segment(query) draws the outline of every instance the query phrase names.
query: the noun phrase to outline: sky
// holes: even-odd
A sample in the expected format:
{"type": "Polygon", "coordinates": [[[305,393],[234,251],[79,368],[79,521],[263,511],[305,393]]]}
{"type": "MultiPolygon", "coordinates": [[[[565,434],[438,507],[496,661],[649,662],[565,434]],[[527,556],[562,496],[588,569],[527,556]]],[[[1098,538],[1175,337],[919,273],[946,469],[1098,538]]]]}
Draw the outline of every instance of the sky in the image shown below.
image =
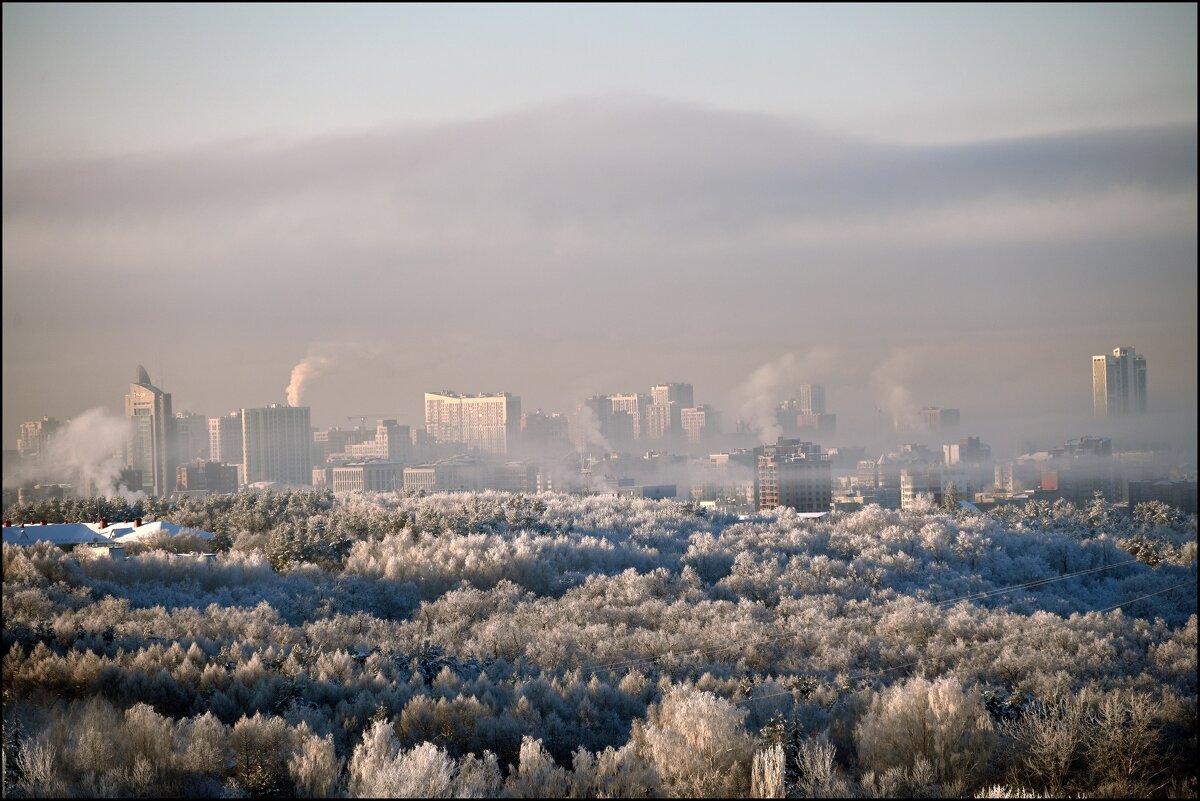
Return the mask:
{"type": "Polygon", "coordinates": [[[1130,345],[1147,357],[1154,434],[1196,441],[1196,7],[1192,5],[639,5],[36,5],[3,4],[3,443],[14,448],[20,422],[46,415],[67,419],[100,406],[118,414],[139,363],[182,409],[210,415],[283,401],[296,365],[315,365],[300,394],[320,427],[386,415],[420,426],[424,390],[513,391],[527,408],[571,412],[584,396],[685,380],[732,421],[807,382],[823,382],[846,437],[871,438],[881,416],[902,417],[925,405],[961,408],[964,427],[1005,442],[1031,430],[1061,439],[1107,431],[1091,415],[1090,356],[1130,345]]]}

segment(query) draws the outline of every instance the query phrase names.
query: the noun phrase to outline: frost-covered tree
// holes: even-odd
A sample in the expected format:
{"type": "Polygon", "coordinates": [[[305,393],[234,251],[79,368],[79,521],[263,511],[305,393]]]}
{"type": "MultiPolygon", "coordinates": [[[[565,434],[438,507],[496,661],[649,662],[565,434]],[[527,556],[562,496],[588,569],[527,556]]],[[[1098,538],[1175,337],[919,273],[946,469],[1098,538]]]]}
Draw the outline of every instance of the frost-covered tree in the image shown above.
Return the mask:
{"type": "Polygon", "coordinates": [[[919,676],[885,690],[877,697],[855,731],[859,760],[865,769],[881,772],[891,768],[909,768],[922,759],[931,766],[933,778],[947,794],[957,794],[974,783],[985,767],[994,746],[994,728],[979,694],[975,689],[964,689],[956,679],[944,677],[931,682],[919,676]]]}

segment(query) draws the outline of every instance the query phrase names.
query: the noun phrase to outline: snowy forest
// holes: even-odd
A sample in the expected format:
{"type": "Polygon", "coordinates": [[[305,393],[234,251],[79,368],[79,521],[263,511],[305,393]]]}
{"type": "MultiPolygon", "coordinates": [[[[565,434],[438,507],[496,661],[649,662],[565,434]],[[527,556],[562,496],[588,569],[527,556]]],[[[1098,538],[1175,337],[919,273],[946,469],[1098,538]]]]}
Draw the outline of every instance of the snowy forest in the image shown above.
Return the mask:
{"type": "Polygon", "coordinates": [[[1125,515],[1100,498],[1085,508],[1040,502],[984,514],[924,505],[904,512],[876,507],[810,519],[784,509],[745,518],[669,501],[543,494],[358,495],[297,491],[168,501],[58,500],[8,509],[9,520],[162,520],[215,533],[210,541],[187,533],[129,546],[123,561],[42,543],[3,547],[4,792],[14,797],[79,796],[289,797],[386,796],[452,797],[1195,797],[1197,793],[1197,521],[1154,502],[1125,515]]]}

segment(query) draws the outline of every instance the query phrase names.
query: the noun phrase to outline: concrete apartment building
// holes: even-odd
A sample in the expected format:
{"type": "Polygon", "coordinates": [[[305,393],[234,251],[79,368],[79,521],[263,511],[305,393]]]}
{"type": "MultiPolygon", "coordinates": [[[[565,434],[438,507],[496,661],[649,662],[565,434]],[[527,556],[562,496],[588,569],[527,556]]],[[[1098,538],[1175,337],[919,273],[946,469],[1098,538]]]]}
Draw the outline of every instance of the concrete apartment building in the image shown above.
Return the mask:
{"type": "Polygon", "coordinates": [[[763,510],[786,506],[801,512],[828,512],[832,499],[832,476],[831,463],[818,444],[780,437],[776,444],[763,446],[753,449],[756,458],[755,493],[757,509],[763,510]]]}
{"type": "Polygon", "coordinates": [[[459,443],[483,453],[504,454],[519,441],[521,415],[520,398],[509,393],[466,395],[448,391],[425,393],[425,425],[427,433],[435,443],[459,443]]]}
{"type": "Polygon", "coordinates": [[[1145,357],[1137,354],[1133,347],[1118,347],[1113,350],[1112,355],[1093,355],[1092,362],[1094,417],[1145,413],[1147,409],[1147,366],[1145,357]]]}
{"type": "Polygon", "coordinates": [[[295,407],[279,404],[273,404],[264,408],[241,408],[245,483],[274,482],[286,486],[309,486],[312,481],[310,407],[295,407]]]}

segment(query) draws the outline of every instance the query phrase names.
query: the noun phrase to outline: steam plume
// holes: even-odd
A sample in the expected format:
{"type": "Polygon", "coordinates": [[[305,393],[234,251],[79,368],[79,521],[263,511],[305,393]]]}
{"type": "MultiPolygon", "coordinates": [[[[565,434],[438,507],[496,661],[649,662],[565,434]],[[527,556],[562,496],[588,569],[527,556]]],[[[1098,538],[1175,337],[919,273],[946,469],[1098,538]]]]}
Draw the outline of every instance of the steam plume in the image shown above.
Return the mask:
{"type": "Polygon", "coordinates": [[[802,354],[791,352],[772,362],[763,365],[753,372],[737,393],[740,398],[740,416],[750,424],[762,443],[768,444],[776,441],[783,431],[776,414],[777,405],[795,392],[797,384],[807,381],[814,381],[817,374],[827,372],[834,359],[832,351],[821,348],[814,348],[802,354]]]}
{"type": "Polygon", "coordinates": [[[333,363],[333,359],[329,356],[324,354],[309,354],[295,366],[291,373],[290,382],[286,390],[288,406],[300,406],[304,385],[309,379],[317,377],[333,363]]]}
{"type": "Polygon", "coordinates": [[[77,492],[108,497],[119,496],[133,501],[145,495],[140,491],[132,492],[118,483],[124,460],[121,454],[129,431],[129,422],[123,417],[118,417],[102,408],[93,408],[72,419],[49,440],[36,465],[23,466],[14,476],[5,476],[5,486],[17,486],[28,483],[73,483],[77,492]]]}
{"type": "Polygon", "coordinates": [[[916,359],[915,351],[907,349],[897,349],[873,371],[872,378],[879,400],[880,408],[892,418],[894,428],[898,430],[913,426],[917,418],[917,409],[905,384],[905,380],[912,368],[916,359]]]}

